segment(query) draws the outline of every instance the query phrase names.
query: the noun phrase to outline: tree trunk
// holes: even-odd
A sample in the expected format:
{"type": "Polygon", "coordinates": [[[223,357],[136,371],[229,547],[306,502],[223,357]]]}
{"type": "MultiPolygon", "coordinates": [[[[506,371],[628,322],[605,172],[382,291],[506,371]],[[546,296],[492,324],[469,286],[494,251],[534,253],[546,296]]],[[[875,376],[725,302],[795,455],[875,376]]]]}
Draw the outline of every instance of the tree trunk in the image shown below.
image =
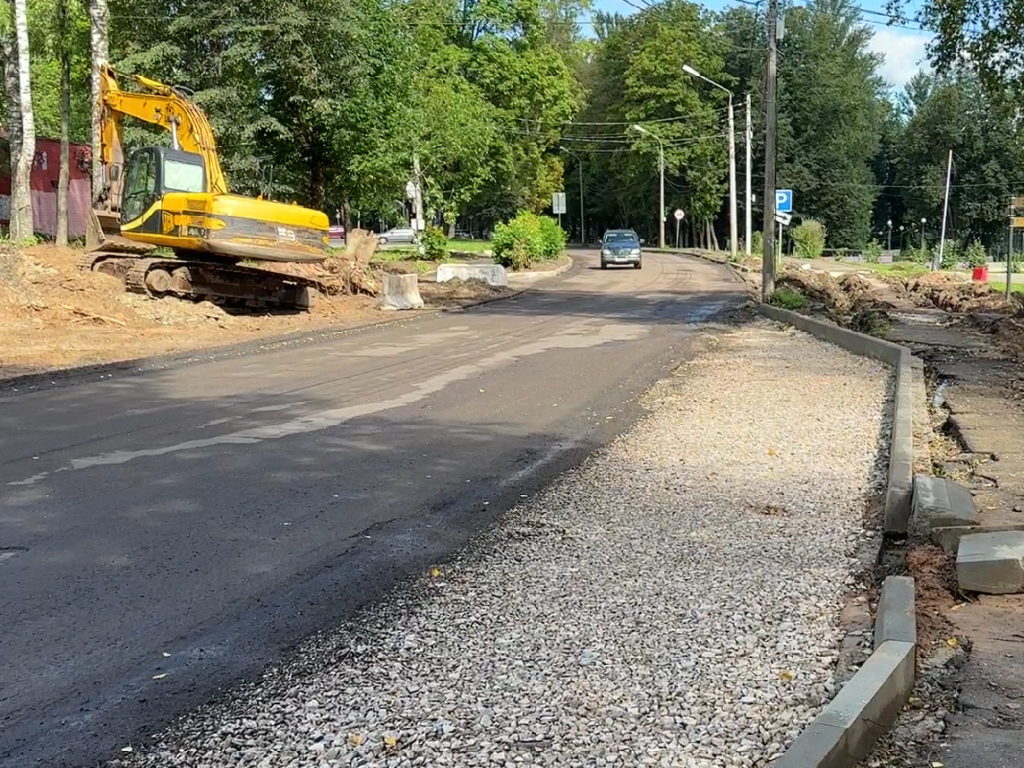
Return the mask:
{"type": "MultiPolygon", "coordinates": [[[[18,166],[21,152],[22,140],[22,128],[19,95],[19,86],[17,52],[14,31],[10,31],[0,37],[0,45],[2,45],[3,63],[4,96],[7,108],[7,119],[8,139],[12,185],[12,194],[14,190],[15,170],[18,166]]],[[[13,227],[13,195],[9,202],[10,207],[8,212],[9,230],[13,227]]]]}
{"type": "Polygon", "coordinates": [[[17,154],[17,161],[12,163],[12,184],[10,226],[10,238],[16,242],[22,242],[30,239],[34,233],[30,179],[35,156],[35,131],[31,97],[30,64],[27,10],[27,0],[14,0],[16,65],[18,81],[18,105],[20,113],[20,144],[17,154]]]}
{"type": "Polygon", "coordinates": [[[708,228],[713,246],[713,250],[717,251],[721,249],[717,237],[713,223],[710,220],[708,223],[708,228]]]}
{"type": "Polygon", "coordinates": [[[107,0],[89,0],[89,9],[91,33],[92,99],[91,139],[92,147],[92,197],[94,205],[103,193],[104,186],[101,147],[102,128],[101,124],[102,106],[100,102],[100,66],[108,63],[109,57],[108,32],[109,14],[107,0]]]}
{"type": "MultiPolygon", "coordinates": [[[[69,149],[71,100],[70,95],[71,54],[66,41],[61,41],[60,62],[60,147],[59,170],[56,205],[57,222],[56,227],[56,245],[61,246],[68,246],[68,194],[70,171],[69,149]]],[[[69,27],[69,0],[60,0],[58,7],[59,23],[63,34],[67,34],[69,27]]]]}

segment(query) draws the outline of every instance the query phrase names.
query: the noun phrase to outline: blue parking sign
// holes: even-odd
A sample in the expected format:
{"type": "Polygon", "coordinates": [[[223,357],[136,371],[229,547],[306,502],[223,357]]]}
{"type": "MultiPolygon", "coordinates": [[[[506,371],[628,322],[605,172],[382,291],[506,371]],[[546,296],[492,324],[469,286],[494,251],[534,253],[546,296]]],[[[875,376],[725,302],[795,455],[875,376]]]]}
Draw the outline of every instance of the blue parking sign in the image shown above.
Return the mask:
{"type": "Polygon", "coordinates": [[[776,206],[776,211],[780,213],[791,213],[793,209],[793,192],[789,189],[777,189],[775,192],[776,206]]]}

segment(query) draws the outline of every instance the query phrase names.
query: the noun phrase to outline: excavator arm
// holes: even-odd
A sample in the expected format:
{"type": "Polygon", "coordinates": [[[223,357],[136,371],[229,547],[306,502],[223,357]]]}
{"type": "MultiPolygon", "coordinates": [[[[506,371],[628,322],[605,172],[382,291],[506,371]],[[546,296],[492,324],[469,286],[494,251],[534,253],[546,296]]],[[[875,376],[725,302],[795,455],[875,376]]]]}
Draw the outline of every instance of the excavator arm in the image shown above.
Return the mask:
{"type": "Polygon", "coordinates": [[[102,162],[107,171],[108,183],[115,184],[108,169],[123,164],[123,117],[128,116],[170,130],[175,148],[200,155],[204,160],[208,193],[228,194],[227,183],[218,156],[215,139],[208,118],[196,105],[177,89],[139,75],[133,77],[146,92],[125,91],[120,88],[114,71],[108,64],[100,67],[100,100],[102,107],[102,162]]]}

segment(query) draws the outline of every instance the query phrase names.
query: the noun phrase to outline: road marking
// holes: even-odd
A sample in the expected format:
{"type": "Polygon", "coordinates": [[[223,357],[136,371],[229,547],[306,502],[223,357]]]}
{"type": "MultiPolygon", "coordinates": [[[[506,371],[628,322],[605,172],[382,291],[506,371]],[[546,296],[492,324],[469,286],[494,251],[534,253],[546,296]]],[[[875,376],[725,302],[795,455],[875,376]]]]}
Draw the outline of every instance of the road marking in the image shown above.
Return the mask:
{"type": "Polygon", "coordinates": [[[497,352],[474,363],[467,363],[439,373],[411,387],[410,391],[392,399],[325,410],[289,420],[202,439],[195,439],[167,446],[128,451],[117,451],[73,459],[67,464],[51,471],[45,471],[21,480],[7,482],[9,486],[34,485],[55,473],[124,464],[142,458],[163,456],[223,445],[248,445],[331,428],[348,421],[416,403],[445,389],[450,384],[476,376],[500,365],[559,349],[584,349],[612,343],[635,340],[650,333],[650,327],[624,323],[607,323],[603,320],[579,321],[560,333],[497,352]]]}

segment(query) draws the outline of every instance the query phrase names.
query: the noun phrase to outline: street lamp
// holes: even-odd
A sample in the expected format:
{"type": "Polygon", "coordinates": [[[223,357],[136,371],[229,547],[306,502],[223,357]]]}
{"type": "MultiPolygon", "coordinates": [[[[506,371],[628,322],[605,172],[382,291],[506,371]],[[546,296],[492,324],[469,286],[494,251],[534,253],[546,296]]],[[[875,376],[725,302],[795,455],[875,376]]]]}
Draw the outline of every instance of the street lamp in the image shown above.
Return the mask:
{"type": "MultiPolygon", "coordinates": [[[[730,252],[734,258],[737,254],[737,241],[738,237],[737,226],[736,167],[733,92],[724,86],[702,75],[690,65],[684,65],[683,70],[686,74],[698,78],[723,91],[728,95],[728,135],[730,202],[730,252]]],[[[748,166],[747,172],[748,180],[750,175],[750,169],[748,166]]],[[[747,208],[749,217],[749,201],[747,208]]]]}
{"type": "Polygon", "coordinates": [[[571,155],[577,160],[579,171],[580,197],[581,237],[581,245],[586,245],[584,214],[584,188],[582,166],[582,160],[580,156],[571,150],[563,146],[559,146],[561,150],[571,155]]]}
{"type": "Polygon", "coordinates": [[[921,253],[923,259],[925,250],[925,226],[927,221],[926,217],[922,217],[920,221],[921,225],[921,253]]]}
{"type": "Polygon", "coordinates": [[[648,130],[637,124],[632,124],[631,129],[654,138],[659,145],[660,199],[659,222],[659,249],[665,249],[665,178],[664,171],[665,167],[664,158],[664,143],[660,138],[648,130]]]}
{"type": "Polygon", "coordinates": [[[890,219],[886,221],[888,237],[887,240],[887,250],[891,251],[892,250],[891,246],[892,234],[893,221],[890,219]]]}

